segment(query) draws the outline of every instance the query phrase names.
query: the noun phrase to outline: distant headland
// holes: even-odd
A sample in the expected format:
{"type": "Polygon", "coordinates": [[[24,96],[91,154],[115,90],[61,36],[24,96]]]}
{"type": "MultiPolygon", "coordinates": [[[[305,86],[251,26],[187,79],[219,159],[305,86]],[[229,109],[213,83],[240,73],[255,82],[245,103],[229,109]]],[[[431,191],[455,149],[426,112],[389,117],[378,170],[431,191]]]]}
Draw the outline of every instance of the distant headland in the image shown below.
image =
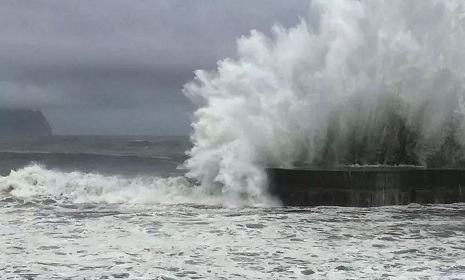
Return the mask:
{"type": "Polygon", "coordinates": [[[52,135],[52,130],[50,124],[44,116],[41,111],[37,110],[23,109],[14,109],[0,108],[0,135],[17,135],[21,136],[34,135],[52,135]]]}

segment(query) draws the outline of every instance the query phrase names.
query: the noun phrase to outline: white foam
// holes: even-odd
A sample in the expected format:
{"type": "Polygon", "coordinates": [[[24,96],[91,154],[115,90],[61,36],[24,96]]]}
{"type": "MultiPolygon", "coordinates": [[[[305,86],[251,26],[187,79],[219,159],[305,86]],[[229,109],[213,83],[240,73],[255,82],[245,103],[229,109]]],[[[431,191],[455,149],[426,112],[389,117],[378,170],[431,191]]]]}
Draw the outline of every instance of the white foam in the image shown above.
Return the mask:
{"type": "Polygon", "coordinates": [[[295,211],[291,209],[234,209],[191,207],[183,205],[160,205],[137,208],[120,205],[103,205],[90,209],[83,208],[71,209],[53,205],[49,207],[15,207],[11,205],[1,205],[0,210],[0,275],[6,279],[25,279],[24,273],[34,275],[34,279],[117,279],[113,275],[127,273],[127,279],[187,278],[194,276],[205,279],[463,279],[465,274],[463,215],[464,205],[449,205],[428,207],[420,206],[400,206],[368,209],[358,208],[320,207],[295,211]],[[315,273],[307,276],[302,272],[309,269],[315,273]]]}
{"type": "Polygon", "coordinates": [[[65,172],[47,169],[39,165],[31,165],[12,172],[7,177],[0,177],[0,191],[13,197],[25,200],[42,200],[49,199],[77,203],[115,203],[138,204],[150,204],[163,203],[167,204],[180,203],[215,204],[221,204],[221,198],[205,193],[203,189],[192,185],[183,177],[160,178],[156,177],[143,177],[127,178],[120,176],[106,176],[98,174],[77,172],[65,172]]]}

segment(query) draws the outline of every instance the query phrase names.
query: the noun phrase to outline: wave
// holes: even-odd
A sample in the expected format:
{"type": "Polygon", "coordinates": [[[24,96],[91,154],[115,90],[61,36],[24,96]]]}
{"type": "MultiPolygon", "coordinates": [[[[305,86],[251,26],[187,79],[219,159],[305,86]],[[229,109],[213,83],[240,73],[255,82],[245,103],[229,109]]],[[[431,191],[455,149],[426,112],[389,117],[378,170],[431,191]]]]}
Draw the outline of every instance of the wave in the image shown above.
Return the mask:
{"type": "Polygon", "coordinates": [[[273,26],[271,38],[255,30],[237,41],[237,57],[219,61],[217,71],[197,70],[195,80],[185,85],[184,92],[198,107],[194,117],[192,138],[193,147],[186,162],[189,176],[212,188],[221,188],[223,193],[233,200],[242,195],[258,198],[267,196],[265,166],[291,167],[301,162],[326,166],[377,164],[444,166],[463,163],[465,158],[465,51],[465,2],[461,0],[384,1],[314,0],[311,4],[309,16],[294,28],[286,29],[279,25],[273,26]]]}
{"type": "Polygon", "coordinates": [[[154,176],[125,177],[121,176],[108,176],[95,173],[86,173],[77,171],[67,172],[46,168],[39,164],[32,164],[23,168],[11,171],[9,175],[4,177],[0,176],[0,198],[6,199],[11,198],[27,202],[47,202],[54,201],[58,203],[92,203],[125,204],[133,205],[140,204],[148,205],[155,204],[187,204],[212,205],[225,207],[260,206],[272,206],[279,205],[274,200],[274,204],[264,204],[260,201],[256,201],[244,198],[241,202],[227,200],[220,191],[216,191],[200,186],[194,181],[184,176],[177,176],[165,178],[154,176]]]}
{"type": "Polygon", "coordinates": [[[210,193],[205,193],[204,189],[195,186],[186,178],[182,176],[166,178],[143,176],[145,177],[127,178],[120,176],[106,176],[94,173],[72,172],[64,172],[56,170],[47,169],[40,165],[34,164],[15,171],[11,171],[10,175],[0,178],[0,193],[5,196],[28,201],[54,201],[66,203],[110,203],[139,204],[170,204],[187,203],[211,205],[222,205],[221,198],[210,193]]]}
{"type": "MultiPolygon", "coordinates": [[[[168,156],[160,155],[146,155],[116,154],[82,153],[46,152],[29,152],[6,151],[0,152],[0,156],[5,162],[14,163],[13,168],[22,167],[29,163],[38,163],[53,167],[60,168],[68,170],[73,169],[84,171],[104,171],[118,174],[125,171],[135,173],[139,172],[146,173],[159,171],[179,173],[182,163],[186,157],[182,155],[172,155],[168,156]]],[[[0,174],[5,175],[4,170],[0,174]]]]}
{"type": "Polygon", "coordinates": [[[145,140],[133,140],[127,143],[128,148],[129,147],[140,147],[147,148],[151,146],[155,146],[153,147],[159,146],[159,143],[155,141],[145,140]]]}

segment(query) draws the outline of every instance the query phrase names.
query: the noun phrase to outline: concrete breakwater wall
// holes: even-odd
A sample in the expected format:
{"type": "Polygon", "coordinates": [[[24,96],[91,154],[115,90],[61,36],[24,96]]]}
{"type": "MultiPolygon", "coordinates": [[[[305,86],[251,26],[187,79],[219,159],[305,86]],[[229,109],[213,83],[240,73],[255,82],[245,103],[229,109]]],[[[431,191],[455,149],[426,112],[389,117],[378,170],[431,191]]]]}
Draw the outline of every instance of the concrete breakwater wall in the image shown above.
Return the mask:
{"type": "Polygon", "coordinates": [[[465,202],[465,169],[439,169],[394,167],[390,168],[379,167],[355,168],[348,167],[336,169],[291,169],[269,168],[267,172],[270,191],[282,199],[283,205],[292,206],[347,206],[364,207],[407,204],[414,203],[424,204],[465,202]]]}

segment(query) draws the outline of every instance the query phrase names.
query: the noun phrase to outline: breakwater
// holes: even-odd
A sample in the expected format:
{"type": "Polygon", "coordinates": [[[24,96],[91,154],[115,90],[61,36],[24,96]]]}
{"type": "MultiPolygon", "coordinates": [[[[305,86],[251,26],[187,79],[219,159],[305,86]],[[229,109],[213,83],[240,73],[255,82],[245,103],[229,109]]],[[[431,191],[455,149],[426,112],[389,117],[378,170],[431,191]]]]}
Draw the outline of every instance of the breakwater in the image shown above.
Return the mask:
{"type": "Polygon", "coordinates": [[[271,168],[267,169],[268,180],[271,193],[279,197],[285,206],[343,206],[366,207],[392,205],[401,205],[413,203],[425,204],[440,203],[456,203],[465,201],[465,169],[438,169],[407,167],[348,167],[335,169],[289,169],[271,168]]]}

